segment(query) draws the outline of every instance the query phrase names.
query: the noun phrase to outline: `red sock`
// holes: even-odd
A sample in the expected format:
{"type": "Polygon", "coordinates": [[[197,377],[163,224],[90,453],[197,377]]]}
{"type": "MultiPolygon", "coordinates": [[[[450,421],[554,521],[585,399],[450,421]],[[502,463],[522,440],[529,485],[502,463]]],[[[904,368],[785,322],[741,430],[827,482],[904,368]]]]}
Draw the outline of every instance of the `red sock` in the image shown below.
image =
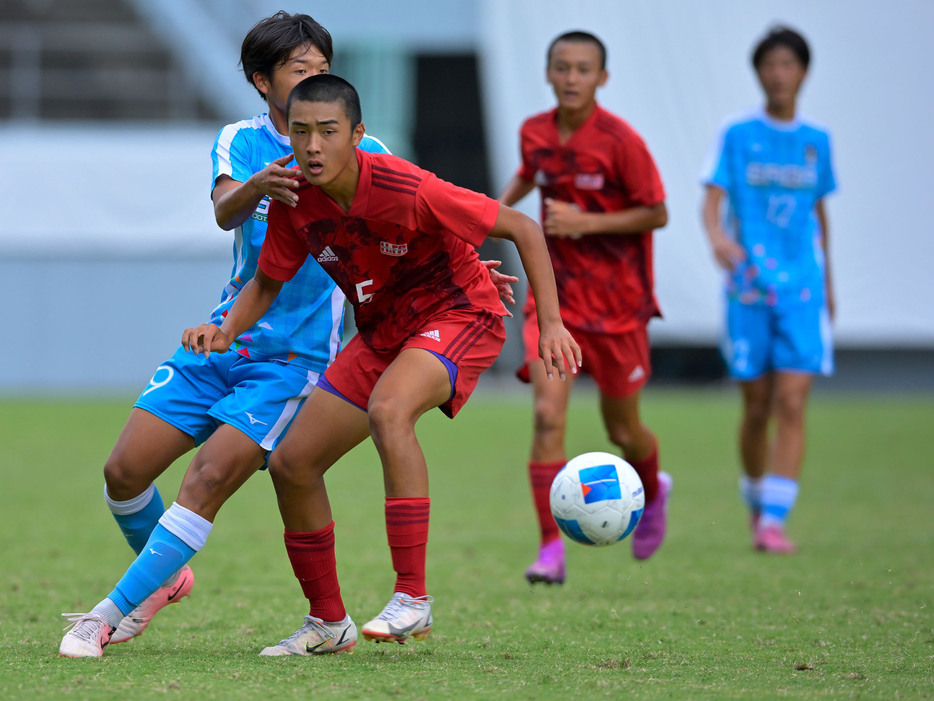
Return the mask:
{"type": "Polygon", "coordinates": [[[336,567],[334,521],[322,529],[312,532],[297,532],[285,531],[284,535],[285,545],[293,570],[309,603],[309,614],[326,622],[340,622],[346,617],[346,611],[341,597],[336,567]]]}
{"type": "Polygon", "coordinates": [[[559,462],[543,463],[529,462],[528,467],[534,504],[537,514],[540,531],[541,544],[544,544],[559,537],[560,533],[552,515],[550,505],[550,492],[553,480],[557,474],[567,462],[563,460],[559,462]]]}
{"type": "Polygon", "coordinates": [[[634,460],[625,458],[632,466],[640,477],[644,488],[646,505],[655,499],[658,492],[658,447],[657,443],[649,456],[640,460],[634,460]]]}
{"type": "Polygon", "coordinates": [[[430,508],[430,497],[386,497],[385,508],[386,529],[393,567],[397,577],[394,591],[401,592],[413,597],[426,596],[425,574],[430,508]]]}

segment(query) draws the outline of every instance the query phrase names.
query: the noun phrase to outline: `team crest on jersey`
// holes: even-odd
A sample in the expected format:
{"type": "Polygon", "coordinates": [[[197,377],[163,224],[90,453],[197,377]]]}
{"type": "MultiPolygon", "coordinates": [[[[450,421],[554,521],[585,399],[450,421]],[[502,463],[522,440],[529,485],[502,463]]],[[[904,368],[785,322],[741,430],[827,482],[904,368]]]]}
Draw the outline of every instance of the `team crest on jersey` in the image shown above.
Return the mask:
{"type": "Polygon", "coordinates": [[[584,173],[580,173],[575,176],[575,187],[580,190],[600,190],[604,187],[605,181],[604,175],[600,173],[592,174],[584,173]]]}
{"type": "Polygon", "coordinates": [[[396,257],[400,257],[406,255],[408,251],[408,247],[407,244],[394,244],[384,241],[380,241],[380,252],[385,255],[396,257]]]}

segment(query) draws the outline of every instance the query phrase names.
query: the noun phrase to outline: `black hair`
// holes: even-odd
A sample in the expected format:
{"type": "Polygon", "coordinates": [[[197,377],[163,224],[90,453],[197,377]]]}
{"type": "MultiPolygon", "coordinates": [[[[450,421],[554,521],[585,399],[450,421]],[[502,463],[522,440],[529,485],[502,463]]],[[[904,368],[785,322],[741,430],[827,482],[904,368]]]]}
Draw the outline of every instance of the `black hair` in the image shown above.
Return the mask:
{"type": "Polygon", "coordinates": [[[317,74],[304,79],[293,88],[289,95],[286,108],[286,117],[290,114],[293,103],[297,101],[330,103],[335,102],[342,102],[346,116],[349,118],[351,130],[355,129],[362,121],[362,113],[358,94],[354,86],[344,79],[332,74],[317,74]]]}
{"type": "MultiPolygon", "coordinates": [[[[320,24],[307,14],[290,14],[284,11],[280,11],[270,17],[264,18],[251,28],[242,42],[240,63],[247,81],[256,88],[253,78],[254,73],[258,72],[270,77],[275,69],[285,63],[297,48],[310,44],[319,50],[330,64],[333,57],[332,38],[328,31],[320,24]]],[[[265,100],[265,96],[260,92],[261,97],[265,100]]]]}
{"type": "Polygon", "coordinates": [[[810,58],[810,50],[807,42],[801,34],[788,27],[779,25],[771,28],[767,34],[757,44],[752,54],[751,59],[754,69],[758,70],[766,54],[775,48],[781,46],[788,48],[793,52],[805,70],[809,68],[810,58]]]}
{"type": "Polygon", "coordinates": [[[548,48],[546,55],[546,66],[550,65],[550,62],[553,50],[556,44],[562,41],[573,42],[585,42],[594,44],[598,48],[600,59],[600,70],[604,70],[606,66],[606,48],[602,41],[594,35],[588,32],[576,30],[564,33],[552,40],[548,48]]]}

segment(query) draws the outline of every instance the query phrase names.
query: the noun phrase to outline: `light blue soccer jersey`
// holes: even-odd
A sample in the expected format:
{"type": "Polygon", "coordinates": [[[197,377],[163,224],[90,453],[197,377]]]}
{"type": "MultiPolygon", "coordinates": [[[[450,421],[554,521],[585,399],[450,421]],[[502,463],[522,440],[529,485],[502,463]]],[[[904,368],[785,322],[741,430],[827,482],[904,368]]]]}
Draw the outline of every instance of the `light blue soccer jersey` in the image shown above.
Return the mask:
{"type": "Polygon", "coordinates": [[[702,178],[704,184],[718,186],[726,192],[728,203],[725,228],[747,251],[747,261],[734,272],[726,284],[729,296],[744,303],[771,305],[810,301],[823,304],[825,295],[824,260],[815,208],[818,201],[837,188],[831,160],[830,141],[828,131],[798,119],[787,123],[774,120],[760,108],[751,113],[730,121],[724,126],[702,178]]]}
{"type": "MultiPolygon", "coordinates": [[[[344,296],[318,264],[309,258],[295,277],[284,285],[278,296],[262,319],[235,341],[231,349],[249,358],[290,362],[321,374],[334,359],[339,349],[343,330],[343,308],[344,296]]],[[[267,114],[226,126],[219,132],[212,151],[213,170],[211,189],[220,175],[226,175],[236,181],[243,182],[274,160],[292,152],[288,137],[278,133],[267,114]]],[[[250,218],[235,230],[233,250],[234,262],[230,280],[223,290],[220,303],[212,313],[210,321],[220,325],[244,284],[254,276],[267,227],[267,213],[271,199],[264,197],[250,218]]],[[[360,144],[362,150],[373,152],[389,152],[378,139],[365,135],[360,144]]]]}

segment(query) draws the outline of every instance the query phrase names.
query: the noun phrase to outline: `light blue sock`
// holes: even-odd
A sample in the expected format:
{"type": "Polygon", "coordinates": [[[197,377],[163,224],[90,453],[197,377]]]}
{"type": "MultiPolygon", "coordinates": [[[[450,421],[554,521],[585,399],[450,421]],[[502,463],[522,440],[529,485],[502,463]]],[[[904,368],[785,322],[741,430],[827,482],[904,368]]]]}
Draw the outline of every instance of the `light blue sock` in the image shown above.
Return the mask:
{"type": "Polygon", "coordinates": [[[789,513],[794,506],[798,492],[798,481],[789,478],[771,474],[767,474],[762,481],[762,514],[760,526],[783,526],[789,513]]]}
{"type": "Polygon", "coordinates": [[[126,615],[158,589],[164,582],[185,565],[204,545],[212,527],[211,522],[174,502],[160,519],[144,548],[108,597],[126,615]]]}
{"type": "Polygon", "coordinates": [[[105,500],[128,543],[137,555],[141,552],[155,527],[165,510],[162,498],[155,484],[151,484],[143,493],[132,499],[125,501],[116,501],[110,498],[105,485],[105,500]]]}

